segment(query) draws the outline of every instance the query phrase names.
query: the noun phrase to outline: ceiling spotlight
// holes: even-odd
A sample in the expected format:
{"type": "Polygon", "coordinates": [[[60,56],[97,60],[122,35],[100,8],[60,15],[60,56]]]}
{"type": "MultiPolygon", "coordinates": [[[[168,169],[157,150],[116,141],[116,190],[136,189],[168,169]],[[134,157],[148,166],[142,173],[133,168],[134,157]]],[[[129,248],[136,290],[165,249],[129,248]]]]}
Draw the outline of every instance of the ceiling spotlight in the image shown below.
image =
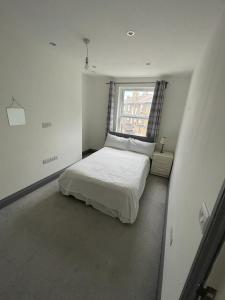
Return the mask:
{"type": "Polygon", "coordinates": [[[49,45],[54,46],[55,48],[56,44],[56,43],[51,41],[50,43],[49,41],[49,45]]]}
{"type": "Polygon", "coordinates": [[[148,62],[147,61],[146,66],[150,66],[151,64],[152,63],[148,62]]]}
{"type": "Polygon", "coordinates": [[[131,37],[135,35],[135,32],[131,30],[127,31],[126,35],[127,33],[127,36],[131,37]]]}
{"type": "Polygon", "coordinates": [[[88,45],[90,42],[91,41],[87,38],[84,38],[83,41],[86,46],[86,52],[85,63],[84,67],[87,71],[89,68],[89,60],[88,53],[89,55],[88,50],[88,45]]]}

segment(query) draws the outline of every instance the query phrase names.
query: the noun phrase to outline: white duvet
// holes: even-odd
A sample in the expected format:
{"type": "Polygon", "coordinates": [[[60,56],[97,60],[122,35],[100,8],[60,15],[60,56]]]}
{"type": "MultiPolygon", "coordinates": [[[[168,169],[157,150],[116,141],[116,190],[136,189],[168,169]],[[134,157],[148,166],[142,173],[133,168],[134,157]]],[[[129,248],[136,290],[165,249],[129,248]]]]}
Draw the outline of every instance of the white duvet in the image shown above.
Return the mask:
{"type": "Polygon", "coordinates": [[[105,147],[73,165],[62,174],[59,179],[59,185],[61,192],[65,195],[71,195],[83,201],[101,211],[114,217],[118,217],[123,223],[133,223],[136,219],[139,207],[139,200],[144,190],[146,179],[148,175],[150,166],[149,157],[143,154],[127,151],[117,149],[108,147],[105,147]]]}

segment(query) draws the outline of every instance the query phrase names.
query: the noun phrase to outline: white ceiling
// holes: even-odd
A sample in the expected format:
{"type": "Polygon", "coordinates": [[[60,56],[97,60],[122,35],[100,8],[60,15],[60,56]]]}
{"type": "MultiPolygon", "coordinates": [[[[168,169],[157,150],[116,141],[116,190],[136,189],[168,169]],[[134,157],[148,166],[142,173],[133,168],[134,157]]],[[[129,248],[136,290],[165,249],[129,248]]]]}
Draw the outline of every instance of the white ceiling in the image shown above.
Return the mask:
{"type": "Polygon", "coordinates": [[[85,54],[85,50],[82,40],[83,36],[91,39],[90,50],[90,59],[92,64],[97,66],[97,73],[106,75],[123,77],[154,76],[192,71],[207,41],[224,6],[224,0],[99,0],[1,0],[0,11],[1,29],[20,31],[30,39],[35,39],[40,43],[46,44],[49,48],[48,41],[55,41],[57,45],[57,51],[62,51],[67,55],[73,56],[83,64],[85,54]],[[130,29],[134,30],[137,34],[132,38],[126,37],[126,31],[130,29]],[[147,61],[151,61],[151,66],[144,65],[147,61]]]}

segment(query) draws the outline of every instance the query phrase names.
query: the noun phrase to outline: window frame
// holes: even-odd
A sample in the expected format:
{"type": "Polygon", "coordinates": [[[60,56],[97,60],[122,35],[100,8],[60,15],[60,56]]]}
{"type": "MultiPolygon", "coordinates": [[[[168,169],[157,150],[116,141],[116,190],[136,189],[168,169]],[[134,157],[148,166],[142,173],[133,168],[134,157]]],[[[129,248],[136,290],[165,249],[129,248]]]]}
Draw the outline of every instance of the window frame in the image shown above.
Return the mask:
{"type": "MultiPolygon", "coordinates": [[[[115,122],[115,128],[114,133],[122,135],[127,137],[129,136],[148,140],[147,134],[147,130],[146,129],[146,134],[145,136],[141,135],[134,135],[126,133],[122,133],[120,130],[121,120],[123,118],[140,119],[144,120],[149,119],[149,116],[148,117],[140,116],[134,116],[127,114],[123,114],[124,97],[125,91],[135,91],[152,90],[154,94],[155,86],[155,84],[148,85],[144,85],[140,84],[141,85],[128,85],[130,86],[121,85],[118,87],[117,96],[116,94],[117,100],[117,106],[115,122]]],[[[150,112],[149,114],[151,113],[151,109],[150,108],[150,112]]]]}

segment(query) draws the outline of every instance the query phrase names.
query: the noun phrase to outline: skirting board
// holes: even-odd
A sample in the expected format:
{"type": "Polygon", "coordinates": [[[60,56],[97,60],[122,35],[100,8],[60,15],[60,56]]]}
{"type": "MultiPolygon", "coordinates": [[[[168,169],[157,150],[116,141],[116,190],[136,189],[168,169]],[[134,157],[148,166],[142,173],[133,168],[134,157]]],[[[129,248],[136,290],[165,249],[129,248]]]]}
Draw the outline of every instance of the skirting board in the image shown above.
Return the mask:
{"type": "MultiPolygon", "coordinates": [[[[53,174],[52,174],[45,178],[40,180],[27,187],[12,194],[0,200],[0,209],[1,209],[10,204],[14,202],[24,196],[30,193],[44,185],[50,182],[59,177],[62,172],[67,168],[69,167],[69,166],[57,172],[53,174]]],[[[97,150],[92,149],[88,149],[82,153],[82,157],[85,157],[97,151],[97,150]]]]}
{"type": "Polygon", "coordinates": [[[92,149],[88,149],[82,152],[82,157],[85,158],[87,156],[92,154],[98,150],[92,149]]]}
{"type": "Polygon", "coordinates": [[[1,200],[0,201],[0,209],[1,209],[10,204],[14,202],[24,196],[30,193],[44,185],[52,181],[60,176],[60,175],[67,167],[57,172],[53,174],[52,174],[45,178],[40,180],[25,188],[14,193],[13,194],[6,197],[1,200]]]}
{"type": "Polygon", "coordinates": [[[162,290],[163,277],[164,265],[165,252],[166,238],[167,221],[168,213],[168,200],[170,184],[170,181],[169,181],[166,198],[166,205],[164,215],[164,220],[163,233],[161,246],[160,261],[159,272],[158,276],[157,285],[156,300],[161,300],[162,290]]]}

